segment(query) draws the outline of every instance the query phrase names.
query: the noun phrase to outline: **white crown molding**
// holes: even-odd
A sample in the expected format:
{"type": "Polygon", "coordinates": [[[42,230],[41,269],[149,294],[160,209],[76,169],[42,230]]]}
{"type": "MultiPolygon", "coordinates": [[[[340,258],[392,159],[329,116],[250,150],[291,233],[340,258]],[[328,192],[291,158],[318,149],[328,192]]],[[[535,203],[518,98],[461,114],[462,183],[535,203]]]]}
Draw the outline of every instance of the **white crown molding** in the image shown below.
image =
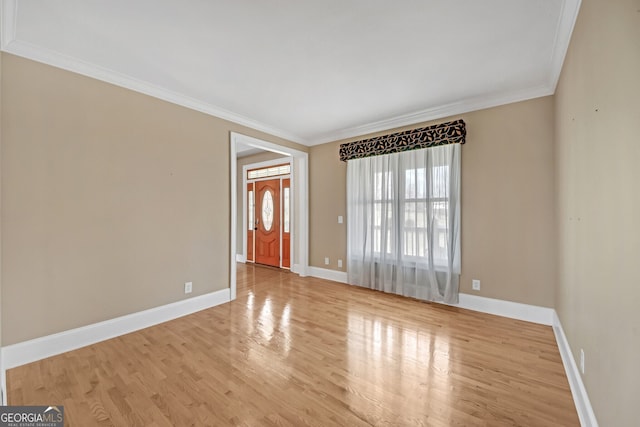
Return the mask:
{"type": "Polygon", "coordinates": [[[547,83],[535,87],[498,94],[491,94],[480,97],[464,99],[460,101],[407,114],[379,121],[327,133],[310,139],[309,146],[332,142],[416,124],[446,117],[523,101],[554,94],[562,69],[581,3],[581,0],[564,0],[562,4],[560,18],[557,25],[553,48],[550,59],[551,67],[547,83]]]}
{"type": "Polygon", "coordinates": [[[557,86],[571,38],[581,4],[581,0],[563,0],[561,12],[556,31],[551,58],[551,68],[549,86],[554,93],[557,86]]]}
{"type": "Polygon", "coordinates": [[[551,69],[545,84],[520,90],[490,94],[479,97],[472,97],[444,105],[365,124],[328,132],[311,138],[305,138],[202,101],[145,82],[105,68],[15,39],[17,22],[17,0],[2,0],[0,41],[2,50],[20,56],[100,80],[176,104],[304,145],[311,146],[370,134],[479,110],[550,95],[554,93],[562,68],[580,6],[582,0],[564,0],[561,7],[561,13],[556,30],[554,46],[550,57],[551,69]]]}
{"type": "Polygon", "coordinates": [[[32,60],[79,74],[147,95],[241,125],[259,131],[297,143],[304,144],[304,140],[298,136],[280,129],[275,128],[249,118],[185,95],[180,94],[120,73],[115,71],[68,56],[52,50],[43,48],[30,43],[18,40],[14,40],[2,49],[9,53],[32,60]]]}
{"type": "Polygon", "coordinates": [[[212,307],[229,302],[230,298],[230,289],[226,288],[218,291],[123,316],[78,328],[2,347],[1,351],[4,364],[2,374],[9,369],[89,345],[152,326],[212,307]]]}
{"type": "Polygon", "coordinates": [[[573,398],[579,418],[581,426],[586,427],[598,427],[598,423],[586,390],[566,336],[564,332],[558,316],[554,309],[553,322],[553,329],[568,380],[573,398]]]}
{"type": "Polygon", "coordinates": [[[4,50],[10,43],[14,41],[16,35],[17,17],[17,0],[2,0],[0,7],[0,49],[4,50]]]}
{"type": "Polygon", "coordinates": [[[311,139],[307,145],[311,146],[351,138],[425,122],[451,116],[527,100],[554,94],[554,89],[547,85],[542,85],[531,88],[504,93],[471,98],[441,106],[431,108],[383,120],[328,133],[311,139]]]}

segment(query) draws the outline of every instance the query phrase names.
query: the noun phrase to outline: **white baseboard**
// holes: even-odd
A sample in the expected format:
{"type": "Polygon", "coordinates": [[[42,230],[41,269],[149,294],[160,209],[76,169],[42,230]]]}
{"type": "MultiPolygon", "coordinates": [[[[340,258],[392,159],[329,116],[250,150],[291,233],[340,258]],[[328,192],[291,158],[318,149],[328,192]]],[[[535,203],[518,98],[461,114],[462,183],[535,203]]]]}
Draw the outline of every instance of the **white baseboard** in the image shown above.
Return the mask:
{"type": "Polygon", "coordinates": [[[550,326],[553,325],[553,318],[555,311],[551,308],[544,307],[525,304],[509,301],[483,297],[469,294],[459,293],[459,303],[451,305],[458,307],[475,311],[536,323],[550,326]]]}
{"type": "Polygon", "coordinates": [[[89,345],[161,323],[199,311],[225,303],[230,301],[230,289],[224,289],[218,291],[135,313],[74,329],[6,346],[1,348],[3,365],[2,373],[3,377],[6,370],[89,345]]]}
{"type": "Polygon", "coordinates": [[[245,263],[246,263],[246,259],[244,255],[242,254],[236,254],[236,262],[245,263]]]}
{"type": "Polygon", "coordinates": [[[580,421],[582,427],[598,427],[598,423],[596,418],[578,368],[574,358],[566,336],[564,332],[559,318],[554,309],[554,316],[553,329],[562,359],[565,370],[573,398],[580,421]]]}
{"type": "MultiPolygon", "coordinates": [[[[536,306],[496,299],[461,293],[459,296],[459,303],[452,305],[461,308],[527,321],[552,326],[553,320],[554,310],[550,308],[536,306]]],[[[342,283],[348,283],[348,276],[346,272],[333,270],[310,266],[308,270],[310,276],[342,283]]]]}
{"type": "Polygon", "coordinates": [[[348,283],[348,277],[346,272],[327,269],[313,266],[308,266],[308,272],[310,276],[327,280],[343,283],[348,283]]]}
{"type": "MultiPolygon", "coordinates": [[[[0,354],[0,385],[2,389],[2,404],[7,405],[5,370],[19,366],[132,332],[228,302],[230,301],[230,289],[224,289],[219,291],[124,316],[75,329],[3,347],[0,354]]],[[[553,328],[580,421],[583,427],[599,427],[596,418],[566,337],[555,310],[548,308],[477,296],[462,293],[457,307],[553,326],[553,328]]],[[[347,273],[310,266],[307,273],[314,277],[347,284],[347,273]]],[[[294,265],[293,271],[300,266],[294,265]]]]}

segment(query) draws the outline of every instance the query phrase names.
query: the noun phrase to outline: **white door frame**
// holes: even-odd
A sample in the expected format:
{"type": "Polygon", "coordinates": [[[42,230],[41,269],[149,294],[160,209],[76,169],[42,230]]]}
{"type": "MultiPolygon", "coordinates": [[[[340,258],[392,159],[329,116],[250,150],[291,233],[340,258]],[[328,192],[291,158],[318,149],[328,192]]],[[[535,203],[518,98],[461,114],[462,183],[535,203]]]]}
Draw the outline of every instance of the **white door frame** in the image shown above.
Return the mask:
{"type": "MultiPolygon", "coordinates": [[[[293,158],[289,156],[266,161],[243,165],[243,177],[242,181],[243,189],[243,203],[242,226],[243,228],[242,253],[238,254],[237,261],[242,262],[247,262],[248,248],[248,205],[247,207],[248,193],[247,186],[250,181],[254,183],[267,180],[280,180],[281,197],[279,202],[280,206],[280,220],[284,216],[283,203],[282,180],[290,178],[291,195],[295,189],[291,182],[293,181],[294,171],[293,158]],[[247,179],[248,170],[266,168],[271,166],[289,164],[290,168],[290,174],[273,176],[250,180],[247,179]]],[[[295,221],[293,208],[290,213],[290,223],[292,226],[290,229],[290,253],[292,253],[293,243],[297,236],[295,228],[295,221]]],[[[282,269],[282,247],[283,233],[282,228],[279,233],[280,247],[280,266],[282,269]]],[[[295,204],[295,197],[292,195],[291,199],[295,204]]],[[[254,253],[254,263],[255,261],[255,251],[254,253]]]]}
{"type": "Polygon", "coordinates": [[[231,300],[236,299],[236,282],[237,222],[237,143],[293,157],[291,182],[292,192],[296,191],[294,202],[297,206],[300,216],[295,218],[295,226],[298,230],[296,239],[298,243],[291,265],[291,271],[304,277],[307,273],[308,265],[308,154],[302,151],[279,145],[259,139],[234,132],[230,133],[230,169],[231,203],[230,252],[230,292],[231,300]]]}

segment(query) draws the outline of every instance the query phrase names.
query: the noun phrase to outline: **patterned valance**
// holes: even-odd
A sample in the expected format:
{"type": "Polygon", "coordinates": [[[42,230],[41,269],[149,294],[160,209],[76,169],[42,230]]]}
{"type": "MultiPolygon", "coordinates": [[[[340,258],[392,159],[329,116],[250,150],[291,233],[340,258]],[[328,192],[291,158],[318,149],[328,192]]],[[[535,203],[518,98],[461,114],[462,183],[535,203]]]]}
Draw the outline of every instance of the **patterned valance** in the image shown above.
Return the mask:
{"type": "Polygon", "coordinates": [[[340,160],[345,161],[353,159],[393,153],[456,143],[465,144],[466,129],[464,121],[460,119],[458,120],[444,123],[427,127],[409,130],[391,134],[353,142],[341,144],[339,150],[340,160]]]}

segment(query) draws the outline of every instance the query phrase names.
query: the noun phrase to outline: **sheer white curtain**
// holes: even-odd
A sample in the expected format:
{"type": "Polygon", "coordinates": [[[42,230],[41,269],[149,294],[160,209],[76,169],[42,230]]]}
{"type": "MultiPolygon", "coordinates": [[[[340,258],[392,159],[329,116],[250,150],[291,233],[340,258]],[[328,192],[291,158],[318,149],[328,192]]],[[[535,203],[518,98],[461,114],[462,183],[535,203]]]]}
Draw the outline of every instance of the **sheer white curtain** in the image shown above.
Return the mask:
{"type": "Polygon", "coordinates": [[[427,300],[457,304],[460,267],[460,144],[449,144],[441,146],[385,155],[349,160],[347,168],[348,270],[349,283],[391,293],[427,300]]]}

